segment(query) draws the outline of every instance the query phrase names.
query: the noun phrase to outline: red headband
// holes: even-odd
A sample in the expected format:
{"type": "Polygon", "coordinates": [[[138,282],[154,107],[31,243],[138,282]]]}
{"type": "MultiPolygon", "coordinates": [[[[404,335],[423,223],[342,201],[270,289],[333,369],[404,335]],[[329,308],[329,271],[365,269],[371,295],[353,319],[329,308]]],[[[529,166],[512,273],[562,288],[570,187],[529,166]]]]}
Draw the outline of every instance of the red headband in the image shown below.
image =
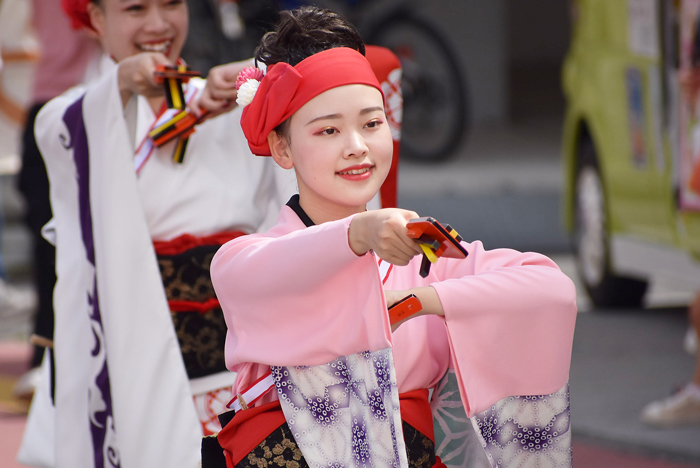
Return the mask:
{"type": "Polygon", "coordinates": [[[75,29],[79,29],[83,27],[93,29],[87,10],[87,5],[92,0],[61,0],[63,9],[70,19],[72,27],[75,29]]]}
{"type": "Polygon", "coordinates": [[[367,59],[354,49],[342,47],[323,51],[306,58],[294,67],[284,62],[280,62],[270,66],[260,84],[251,103],[243,109],[241,120],[242,128],[252,152],[260,156],[270,156],[270,149],[267,142],[267,137],[271,131],[291,116],[311,99],[328,90],[345,85],[360,84],[371,86],[382,92],[381,87],[367,59]]]}

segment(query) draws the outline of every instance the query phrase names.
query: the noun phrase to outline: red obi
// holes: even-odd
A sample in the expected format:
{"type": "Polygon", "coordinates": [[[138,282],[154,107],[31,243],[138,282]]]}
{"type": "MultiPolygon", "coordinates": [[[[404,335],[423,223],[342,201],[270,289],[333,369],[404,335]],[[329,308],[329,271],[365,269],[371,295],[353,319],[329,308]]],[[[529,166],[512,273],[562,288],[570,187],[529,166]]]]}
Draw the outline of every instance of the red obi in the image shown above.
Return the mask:
{"type": "MultiPolygon", "coordinates": [[[[224,451],[228,468],[232,468],[239,463],[256,447],[286,421],[282,410],[279,401],[274,401],[257,407],[242,411],[238,411],[228,424],[227,423],[218,435],[218,441],[224,451]]],[[[428,398],[429,392],[427,388],[399,394],[402,420],[420,432],[434,443],[434,437],[433,418],[428,398]]],[[[446,468],[437,457],[437,462],[432,468],[446,468]]]]}
{"type": "MultiPolygon", "coordinates": [[[[214,252],[223,244],[247,233],[238,231],[218,233],[210,236],[196,237],[189,234],[184,234],[169,241],[154,241],[154,248],[160,264],[166,258],[177,265],[187,262],[192,255],[187,253],[192,252],[196,258],[197,250],[203,250],[202,254],[207,257],[205,272],[208,277],[208,265],[214,252]],[[187,255],[184,261],[178,261],[178,257],[182,256],[187,255]]],[[[203,295],[200,287],[200,294],[194,296],[180,292],[173,294],[174,289],[168,287],[167,274],[162,271],[168,302],[171,312],[199,311],[203,313],[214,308],[221,307],[213,292],[213,288],[207,288],[203,295]]]]}
{"type": "Polygon", "coordinates": [[[190,379],[203,377],[226,371],[224,353],[226,327],[223,315],[210,278],[210,264],[213,257],[223,243],[245,234],[241,232],[226,232],[200,238],[186,233],[168,242],[159,241],[153,242],[165,293],[187,373],[190,379]]]}

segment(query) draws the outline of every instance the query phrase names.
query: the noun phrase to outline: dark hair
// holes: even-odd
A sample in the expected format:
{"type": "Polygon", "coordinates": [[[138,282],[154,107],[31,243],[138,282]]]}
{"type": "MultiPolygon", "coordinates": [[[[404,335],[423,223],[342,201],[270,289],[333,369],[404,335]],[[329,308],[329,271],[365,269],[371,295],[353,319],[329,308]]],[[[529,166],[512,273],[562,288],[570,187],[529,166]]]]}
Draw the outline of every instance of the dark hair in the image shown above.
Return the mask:
{"type": "MultiPolygon", "coordinates": [[[[285,10],[280,12],[280,18],[276,25],[275,30],[265,34],[262,39],[254,54],[256,62],[262,62],[268,66],[280,62],[284,62],[294,66],[306,58],[322,51],[339,47],[347,47],[356,50],[365,56],[365,46],[356,28],[348,21],[333,11],[313,6],[303,6],[293,10],[285,10]]],[[[287,129],[289,118],[273,129],[277,134],[290,140],[287,129]]]]}
{"type": "Polygon", "coordinates": [[[365,55],[365,46],[356,28],[349,22],[333,11],[312,6],[304,6],[291,11],[287,10],[280,12],[280,18],[274,30],[265,34],[254,54],[257,61],[270,65],[280,62],[285,62],[293,66],[310,56],[322,51],[338,47],[349,47],[365,55]]]}

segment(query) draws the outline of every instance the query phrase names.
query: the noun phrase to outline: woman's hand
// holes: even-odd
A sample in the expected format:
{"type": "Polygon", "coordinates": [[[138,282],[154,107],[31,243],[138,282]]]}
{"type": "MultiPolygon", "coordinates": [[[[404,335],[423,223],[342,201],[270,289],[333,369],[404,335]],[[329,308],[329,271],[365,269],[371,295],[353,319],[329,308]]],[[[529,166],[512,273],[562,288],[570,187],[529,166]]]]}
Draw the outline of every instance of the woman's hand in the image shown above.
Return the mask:
{"type": "Polygon", "coordinates": [[[414,288],[407,290],[385,290],[384,292],[387,305],[387,309],[405,297],[411,294],[415,295],[421,303],[422,309],[400,321],[391,325],[392,332],[396,330],[403,323],[416,317],[424,315],[433,315],[444,316],[444,311],[437,292],[434,288],[428,286],[414,288]]]}
{"type": "Polygon", "coordinates": [[[126,58],[119,62],[118,75],[118,86],[124,107],[133,94],[138,94],[148,98],[160,97],[164,94],[163,86],[155,81],[154,74],[157,65],[170,65],[171,63],[166,56],[161,53],[151,52],[144,52],[126,58]]]}
{"type": "Polygon", "coordinates": [[[404,266],[416,255],[422,254],[422,250],[414,240],[408,237],[406,225],[409,220],[419,217],[416,212],[394,208],[366,211],[355,216],[350,225],[348,236],[351,249],[358,255],[362,255],[372,249],[379,257],[388,262],[397,265],[404,266]]]}
{"type": "Polygon", "coordinates": [[[249,59],[241,62],[234,62],[214,67],[209,72],[206,85],[201,95],[193,101],[190,107],[196,115],[200,116],[204,111],[208,112],[207,118],[213,117],[229,111],[236,107],[237,90],[235,86],[238,75],[243,69],[254,65],[253,59],[249,59]]]}

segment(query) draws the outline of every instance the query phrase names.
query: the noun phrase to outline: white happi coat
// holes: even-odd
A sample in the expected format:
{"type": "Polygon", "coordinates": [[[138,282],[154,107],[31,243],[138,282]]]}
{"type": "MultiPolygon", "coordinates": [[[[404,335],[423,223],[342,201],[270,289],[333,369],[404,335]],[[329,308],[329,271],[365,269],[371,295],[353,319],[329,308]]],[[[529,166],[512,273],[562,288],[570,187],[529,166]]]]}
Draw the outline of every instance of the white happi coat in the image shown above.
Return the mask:
{"type": "MultiPolygon", "coordinates": [[[[134,152],[147,133],[155,117],[144,97],[134,96],[124,110],[118,89],[116,67],[105,57],[99,79],[88,87],[78,87],[47,103],[36,120],[36,137],[49,174],[58,279],[54,295],[55,321],[56,396],[54,422],[32,415],[19,459],[40,466],[71,467],[151,467],[158,466],[199,467],[201,428],[192,400],[192,390],[186,374],[163,288],[152,241],[171,239],[185,233],[199,236],[234,230],[252,232],[273,221],[288,192],[279,196],[271,159],[252,157],[240,128],[238,110],[200,124],[190,139],[183,165],[171,161],[174,141],[154,151],[137,176],[134,165],[134,152]],[[31,420],[41,419],[55,435],[55,441],[36,440],[31,420]],[[31,460],[33,449],[44,444],[44,460],[31,460]]],[[[233,383],[234,374],[216,376],[208,385],[218,388],[233,383]]]]}

